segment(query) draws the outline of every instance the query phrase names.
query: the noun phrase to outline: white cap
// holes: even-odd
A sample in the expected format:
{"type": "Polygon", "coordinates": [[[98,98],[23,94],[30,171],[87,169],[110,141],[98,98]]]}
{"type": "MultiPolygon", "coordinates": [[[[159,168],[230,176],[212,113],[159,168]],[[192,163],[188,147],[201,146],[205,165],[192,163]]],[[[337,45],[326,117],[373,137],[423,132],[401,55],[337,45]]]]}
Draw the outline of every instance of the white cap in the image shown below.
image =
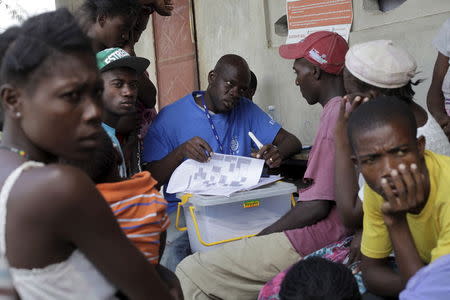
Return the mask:
{"type": "Polygon", "coordinates": [[[416,74],[417,65],[415,59],[405,50],[395,45],[393,41],[389,40],[377,40],[355,45],[350,48],[345,57],[345,66],[352,75],[364,82],[380,88],[398,88],[406,85],[416,74]]]}

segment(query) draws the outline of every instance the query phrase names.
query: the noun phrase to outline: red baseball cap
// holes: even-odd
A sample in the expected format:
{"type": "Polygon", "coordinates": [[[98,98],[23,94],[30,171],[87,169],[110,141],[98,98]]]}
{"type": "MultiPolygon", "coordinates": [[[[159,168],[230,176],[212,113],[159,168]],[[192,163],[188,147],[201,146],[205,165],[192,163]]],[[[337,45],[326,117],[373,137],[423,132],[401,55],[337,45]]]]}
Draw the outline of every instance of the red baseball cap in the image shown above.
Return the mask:
{"type": "Polygon", "coordinates": [[[333,74],[340,74],[344,68],[345,62],[345,56],[348,50],[348,45],[344,38],[336,33],[328,31],[319,31],[309,35],[301,41],[294,44],[290,44],[282,45],[279,49],[280,56],[287,59],[295,59],[304,58],[313,64],[318,66],[325,72],[333,74]]]}

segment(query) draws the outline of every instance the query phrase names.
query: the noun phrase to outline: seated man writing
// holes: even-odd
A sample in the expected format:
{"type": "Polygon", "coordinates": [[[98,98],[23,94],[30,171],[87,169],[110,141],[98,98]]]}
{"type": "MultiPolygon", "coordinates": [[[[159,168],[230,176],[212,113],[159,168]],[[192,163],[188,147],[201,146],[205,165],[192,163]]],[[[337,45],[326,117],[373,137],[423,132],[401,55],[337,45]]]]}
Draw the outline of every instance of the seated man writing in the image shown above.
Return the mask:
{"type": "Polygon", "coordinates": [[[348,126],[348,135],[354,154],[353,159],[366,181],[363,206],[364,214],[362,242],[361,246],[363,279],[370,291],[381,296],[397,296],[412,276],[427,264],[450,252],[450,201],[448,201],[450,176],[450,157],[436,154],[425,149],[425,137],[416,138],[417,127],[415,118],[410,109],[398,99],[384,96],[380,96],[362,105],[351,114],[348,126]],[[387,259],[394,250],[398,271],[394,270],[388,263],[387,259]]]}
{"type": "MultiPolygon", "coordinates": [[[[202,162],[206,162],[212,152],[245,156],[250,156],[253,149],[257,148],[248,135],[249,130],[265,145],[253,156],[265,159],[268,166],[272,168],[280,166],[282,160],[300,151],[301,147],[300,141],[293,135],[284,130],[255,104],[249,100],[242,97],[249,85],[250,79],[250,71],[246,61],[242,57],[229,54],[220,58],[215,67],[208,75],[208,87],[206,91],[196,91],[163,108],[149,130],[144,140],[144,152],[143,159],[145,169],[150,171],[152,175],[160,185],[166,184],[174,170],[186,159],[190,158],[202,162]]],[[[170,269],[174,269],[180,260],[190,253],[181,249],[184,254],[171,254],[171,250],[174,240],[180,237],[178,233],[169,229],[167,244],[167,255],[179,256],[170,262],[161,261],[170,269]]],[[[175,196],[166,194],[166,198],[169,202],[169,213],[174,212],[178,201],[175,196]]],[[[186,232],[185,237],[184,245],[188,241],[186,232]]]]}

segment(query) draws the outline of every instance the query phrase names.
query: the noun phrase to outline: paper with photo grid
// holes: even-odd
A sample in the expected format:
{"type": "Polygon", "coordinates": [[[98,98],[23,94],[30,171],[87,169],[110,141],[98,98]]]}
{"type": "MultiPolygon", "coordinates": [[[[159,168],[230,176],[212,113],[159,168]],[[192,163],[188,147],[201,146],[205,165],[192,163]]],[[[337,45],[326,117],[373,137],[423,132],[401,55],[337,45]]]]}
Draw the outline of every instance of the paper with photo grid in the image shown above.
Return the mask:
{"type": "Polygon", "coordinates": [[[213,153],[209,162],[203,163],[190,159],[183,162],[173,173],[169,181],[167,189],[167,193],[188,193],[204,195],[230,196],[234,192],[250,189],[279,180],[281,177],[275,176],[268,178],[260,178],[264,164],[264,160],[240,156],[228,155],[213,153]]]}

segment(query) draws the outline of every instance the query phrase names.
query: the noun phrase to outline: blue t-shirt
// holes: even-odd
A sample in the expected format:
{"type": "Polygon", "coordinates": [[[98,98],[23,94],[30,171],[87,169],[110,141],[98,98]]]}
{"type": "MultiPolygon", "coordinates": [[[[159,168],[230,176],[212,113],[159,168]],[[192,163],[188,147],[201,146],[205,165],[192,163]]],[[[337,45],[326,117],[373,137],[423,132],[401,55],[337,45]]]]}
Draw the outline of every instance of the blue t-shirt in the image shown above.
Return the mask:
{"type": "MultiPolygon", "coordinates": [[[[220,148],[204,110],[195,103],[194,96],[203,92],[194,92],[163,108],[153,122],[144,140],[143,162],[150,162],[162,159],[180,145],[194,137],[198,136],[202,138],[210,145],[214,152],[221,153],[220,148]]],[[[210,112],[211,118],[224,148],[223,154],[228,154],[244,156],[250,156],[252,149],[258,149],[247,133],[251,130],[264,145],[272,143],[281,127],[254,103],[248,99],[241,98],[239,104],[226,114],[214,114],[210,112]]],[[[169,203],[168,212],[174,211],[179,200],[173,195],[166,193],[166,199],[169,203]]]]}

